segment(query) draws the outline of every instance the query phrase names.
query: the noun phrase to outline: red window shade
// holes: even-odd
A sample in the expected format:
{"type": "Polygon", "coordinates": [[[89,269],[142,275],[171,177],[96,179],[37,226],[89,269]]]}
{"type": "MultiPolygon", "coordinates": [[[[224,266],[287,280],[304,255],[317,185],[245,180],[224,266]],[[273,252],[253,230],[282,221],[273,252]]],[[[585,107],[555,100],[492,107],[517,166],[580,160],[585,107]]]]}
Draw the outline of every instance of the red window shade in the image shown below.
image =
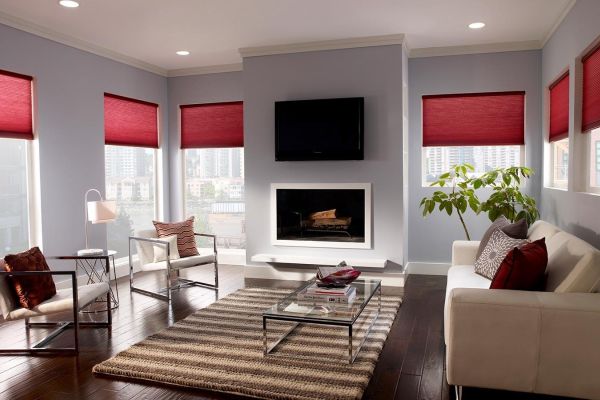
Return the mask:
{"type": "Polygon", "coordinates": [[[243,101],[235,102],[189,105],[181,105],[181,148],[213,148],[236,147],[243,147],[244,143],[243,132],[243,101]]]}
{"type": "Polygon", "coordinates": [[[33,139],[32,106],[32,77],[0,70],[0,137],[4,138],[33,139]]]}
{"type": "Polygon", "coordinates": [[[104,94],[104,114],[105,144],[110,145],[117,145],[156,148],[159,148],[158,131],[158,105],[156,104],[106,93],[104,94]]]}
{"type": "Polygon", "coordinates": [[[549,141],[554,141],[561,140],[568,137],[569,121],[569,73],[566,73],[549,87],[550,95],[550,116],[549,141]]]}
{"type": "Polygon", "coordinates": [[[487,145],[524,145],[524,116],[525,92],[500,92],[498,93],[479,93],[423,96],[423,146],[464,146],[487,145]]]}
{"type": "Polygon", "coordinates": [[[582,132],[588,132],[593,129],[600,127],[600,47],[597,47],[582,59],[583,67],[583,88],[582,121],[582,132]]]}

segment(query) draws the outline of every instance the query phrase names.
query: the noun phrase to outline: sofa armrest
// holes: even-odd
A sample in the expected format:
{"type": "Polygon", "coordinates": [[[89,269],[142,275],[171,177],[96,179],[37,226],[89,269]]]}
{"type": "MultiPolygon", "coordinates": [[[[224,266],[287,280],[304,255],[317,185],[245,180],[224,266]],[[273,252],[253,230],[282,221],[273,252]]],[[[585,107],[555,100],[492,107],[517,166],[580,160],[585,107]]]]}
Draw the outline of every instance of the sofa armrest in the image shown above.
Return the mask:
{"type": "Polygon", "coordinates": [[[600,382],[597,378],[597,372],[600,368],[600,347],[597,342],[600,335],[600,295],[592,293],[560,293],[458,288],[452,290],[449,296],[449,311],[445,327],[448,331],[447,358],[447,377],[450,384],[550,394],[582,398],[600,398],[600,382]]]}
{"type": "Polygon", "coordinates": [[[453,242],[452,251],[452,265],[472,265],[475,263],[477,251],[479,247],[480,241],[469,241],[459,240],[453,242]]]}

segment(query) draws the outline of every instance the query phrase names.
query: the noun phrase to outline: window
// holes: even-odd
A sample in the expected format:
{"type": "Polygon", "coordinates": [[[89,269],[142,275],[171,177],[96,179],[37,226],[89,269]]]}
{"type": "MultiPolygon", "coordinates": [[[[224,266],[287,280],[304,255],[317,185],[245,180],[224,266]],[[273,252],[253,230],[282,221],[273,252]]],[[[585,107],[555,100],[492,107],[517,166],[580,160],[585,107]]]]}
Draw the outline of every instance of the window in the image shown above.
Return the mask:
{"type": "Polygon", "coordinates": [[[589,161],[590,159],[589,182],[589,191],[592,192],[600,193],[600,127],[591,131],[590,136],[590,154],[589,161]]]}
{"type": "MultiPolygon", "coordinates": [[[[197,232],[211,233],[217,235],[217,246],[221,248],[238,249],[245,249],[246,242],[245,225],[244,151],[243,146],[243,102],[230,102],[181,106],[181,146],[184,152],[184,199],[186,216],[195,216],[195,228],[197,232]]],[[[198,238],[198,247],[208,247],[212,245],[209,239],[198,238]]]]}
{"type": "Polygon", "coordinates": [[[109,249],[117,251],[120,257],[128,255],[128,237],[140,230],[153,228],[152,222],[156,217],[156,190],[155,157],[156,150],[147,148],[126,146],[118,146],[106,145],[105,150],[105,169],[106,199],[115,200],[117,205],[117,217],[115,221],[107,224],[108,242],[109,249]]]}
{"type": "Polygon", "coordinates": [[[424,148],[424,158],[425,162],[424,169],[424,185],[428,185],[438,179],[439,175],[447,171],[453,166],[467,162],[475,167],[474,175],[480,175],[493,169],[521,165],[522,163],[522,146],[451,146],[447,147],[428,147],[424,148]]]}
{"type": "Polygon", "coordinates": [[[553,187],[566,189],[568,184],[568,175],[569,153],[569,138],[563,139],[551,142],[551,186],[553,187]]]}
{"type": "MultiPolygon", "coordinates": [[[[185,205],[186,215],[195,215],[195,228],[197,232],[203,232],[217,235],[218,247],[224,248],[244,249],[246,241],[245,228],[244,154],[243,148],[217,148],[213,149],[185,149],[185,205]]],[[[208,240],[204,239],[204,243],[199,243],[200,248],[209,246],[208,240]]]]}
{"type": "Polygon", "coordinates": [[[427,185],[436,180],[439,175],[457,164],[467,162],[475,166],[475,174],[481,174],[493,169],[523,164],[524,122],[525,92],[495,92],[493,93],[478,93],[423,96],[423,184],[427,185]]]}
{"type": "Polygon", "coordinates": [[[105,121],[105,164],[106,198],[117,202],[117,219],[107,225],[108,247],[123,256],[128,255],[128,237],[141,230],[153,228],[152,222],[157,216],[157,187],[156,162],[158,143],[158,105],[155,104],[105,93],[104,103],[105,121]]]}
{"type": "Polygon", "coordinates": [[[30,247],[29,184],[29,141],[33,139],[32,96],[32,77],[5,71],[0,71],[0,256],[25,250],[30,247]]]}

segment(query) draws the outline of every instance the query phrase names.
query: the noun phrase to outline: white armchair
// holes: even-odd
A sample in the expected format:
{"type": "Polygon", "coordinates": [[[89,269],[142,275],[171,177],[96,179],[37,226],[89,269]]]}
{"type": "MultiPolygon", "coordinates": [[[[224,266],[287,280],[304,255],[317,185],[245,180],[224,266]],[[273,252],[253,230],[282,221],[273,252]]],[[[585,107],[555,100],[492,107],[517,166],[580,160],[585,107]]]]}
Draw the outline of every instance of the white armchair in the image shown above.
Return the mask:
{"type": "Polygon", "coordinates": [[[28,332],[30,328],[46,328],[57,327],[48,336],[27,348],[12,349],[0,348],[0,354],[26,354],[49,353],[68,353],[77,354],[79,350],[79,327],[111,327],[112,321],[110,292],[108,283],[104,282],[80,286],[78,288],[76,271],[28,271],[10,272],[0,271],[0,303],[5,321],[24,320],[28,332]],[[20,307],[14,304],[8,285],[7,277],[16,276],[40,277],[46,275],[70,276],[72,284],[71,288],[58,290],[55,296],[30,309],[20,307]],[[79,322],[79,312],[97,299],[106,296],[107,306],[107,322],[79,322]],[[69,327],[75,330],[73,347],[55,348],[45,346],[69,327]],[[30,318],[41,317],[63,312],[73,311],[73,321],[49,322],[31,322],[30,318]]]}
{"type": "Polygon", "coordinates": [[[130,288],[132,292],[136,292],[163,300],[170,301],[172,290],[194,286],[198,286],[218,290],[218,262],[216,242],[216,236],[208,234],[194,233],[195,236],[206,237],[212,238],[213,244],[213,248],[211,252],[194,256],[171,259],[169,241],[157,237],[156,230],[145,230],[137,232],[137,236],[129,237],[130,288]],[[166,287],[156,292],[142,289],[134,286],[134,269],[132,249],[132,244],[135,244],[139,262],[140,270],[145,272],[158,271],[165,273],[166,277],[166,287]],[[210,264],[214,264],[214,284],[200,282],[180,277],[180,270],[210,264]],[[166,259],[163,261],[155,261],[155,251],[156,247],[160,247],[166,254],[166,259]],[[175,272],[176,276],[174,283],[172,280],[172,272],[175,272]]]}

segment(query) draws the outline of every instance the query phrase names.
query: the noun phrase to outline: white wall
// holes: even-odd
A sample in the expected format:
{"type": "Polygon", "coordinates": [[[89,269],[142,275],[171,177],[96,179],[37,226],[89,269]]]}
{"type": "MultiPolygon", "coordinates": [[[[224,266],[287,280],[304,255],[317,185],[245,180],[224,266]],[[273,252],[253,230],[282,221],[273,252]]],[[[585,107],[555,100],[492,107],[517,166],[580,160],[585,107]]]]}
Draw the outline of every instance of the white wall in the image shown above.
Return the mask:
{"type": "MultiPolygon", "coordinates": [[[[554,223],[566,230],[580,237],[594,245],[600,248],[600,214],[598,210],[600,206],[600,199],[598,195],[576,192],[582,189],[580,185],[576,185],[576,180],[580,180],[583,175],[582,171],[577,169],[575,163],[580,162],[582,157],[573,153],[573,144],[582,138],[580,131],[580,111],[575,107],[574,98],[574,80],[575,58],[582,55],[586,48],[600,37],[600,2],[592,0],[579,0],[544,47],[542,53],[542,86],[545,94],[548,87],[567,67],[571,68],[571,109],[570,134],[571,153],[569,167],[569,191],[549,188],[542,188],[542,218],[554,223]]],[[[545,104],[543,117],[545,138],[548,130],[547,96],[545,96],[545,104]]]]}
{"type": "Polygon", "coordinates": [[[302,255],[324,255],[341,258],[386,258],[397,264],[403,264],[403,255],[402,140],[402,46],[394,45],[353,49],[299,53],[245,58],[243,75],[244,95],[247,254],[248,262],[251,256],[258,253],[284,253],[302,255]],[[373,194],[373,248],[368,250],[352,249],[325,249],[273,246],[270,241],[270,184],[275,182],[321,183],[371,182],[373,194]],[[274,102],[281,100],[347,97],[358,96],[365,98],[365,156],[363,161],[326,161],[274,162],[274,102]]]}
{"type": "MultiPolygon", "coordinates": [[[[535,169],[537,173],[528,186],[529,193],[539,198],[542,173],[542,159],[540,150],[542,146],[540,77],[541,71],[541,51],[521,51],[514,52],[420,58],[409,59],[409,130],[408,159],[409,171],[408,192],[409,202],[407,212],[408,261],[412,263],[446,263],[450,262],[452,241],[466,238],[456,214],[450,217],[444,213],[438,213],[422,218],[419,206],[422,197],[431,195],[435,188],[422,187],[422,136],[421,101],[422,95],[498,91],[526,91],[526,165],[535,169]]],[[[490,223],[485,215],[476,216],[472,213],[467,213],[466,220],[472,239],[478,240],[490,223]]],[[[411,273],[419,273],[418,265],[411,273]]],[[[445,267],[440,265],[440,273],[445,267]]],[[[429,268],[427,272],[436,272],[429,268]]]]}
{"type": "MultiPolygon", "coordinates": [[[[104,142],[103,93],[108,92],[158,103],[160,108],[160,127],[162,149],[167,152],[167,79],[163,77],[45,39],[4,25],[0,25],[0,68],[34,76],[36,137],[39,142],[39,165],[41,184],[41,215],[43,250],[46,255],[59,255],[70,254],[85,246],[83,196],[88,188],[98,188],[104,193],[105,184],[104,169],[104,142]]],[[[90,247],[106,247],[106,226],[96,225],[90,229],[90,247]]],[[[168,215],[168,195],[163,204],[164,213],[168,215]]],[[[168,166],[164,162],[162,172],[166,174],[168,166]]],[[[166,183],[163,190],[168,193],[166,183]]]]}
{"type": "Polygon", "coordinates": [[[180,148],[180,130],[179,105],[237,101],[243,100],[242,72],[223,73],[168,78],[169,125],[170,191],[171,216],[172,220],[181,220],[189,216],[184,215],[183,204],[183,187],[182,152],[180,148]]]}

